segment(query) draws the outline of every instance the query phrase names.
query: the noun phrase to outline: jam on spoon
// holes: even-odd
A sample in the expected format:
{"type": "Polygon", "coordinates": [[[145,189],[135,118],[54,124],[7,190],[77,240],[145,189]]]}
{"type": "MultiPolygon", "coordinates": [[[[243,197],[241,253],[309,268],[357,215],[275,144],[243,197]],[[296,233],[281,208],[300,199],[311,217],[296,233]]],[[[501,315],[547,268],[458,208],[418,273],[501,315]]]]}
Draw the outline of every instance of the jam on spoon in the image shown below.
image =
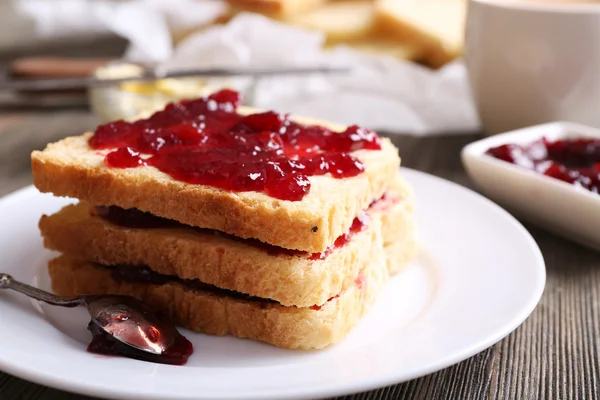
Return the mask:
{"type": "Polygon", "coordinates": [[[173,343],[160,354],[152,353],[137,349],[126,344],[116,339],[91,320],[87,328],[92,334],[93,338],[88,346],[87,350],[92,353],[107,355],[118,355],[143,361],[176,365],[184,365],[193,351],[193,345],[184,336],[177,334],[173,343]]]}
{"type": "Polygon", "coordinates": [[[159,363],[182,365],[186,363],[193,350],[192,344],[178,332],[172,321],[164,316],[160,315],[145,304],[130,296],[104,295],[96,295],[65,297],[56,295],[17,281],[8,274],[0,273],[0,289],[11,289],[35,299],[53,305],[68,307],[85,305],[91,318],[88,328],[93,333],[93,339],[88,347],[88,351],[103,354],[119,355],[137,359],[159,363]]]}

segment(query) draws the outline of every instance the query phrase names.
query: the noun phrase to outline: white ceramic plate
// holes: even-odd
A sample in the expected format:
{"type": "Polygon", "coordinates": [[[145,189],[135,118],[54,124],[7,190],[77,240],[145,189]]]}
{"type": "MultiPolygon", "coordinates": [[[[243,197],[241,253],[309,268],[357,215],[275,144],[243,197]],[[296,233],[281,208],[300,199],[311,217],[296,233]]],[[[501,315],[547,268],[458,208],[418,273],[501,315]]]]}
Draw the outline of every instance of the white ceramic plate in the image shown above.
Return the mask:
{"type": "Polygon", "coordinates": [[[489,148],[510,143],[525,145],[545,137],[550,140],[581,137],[600,138],[600,130],[578,124],[563,122],[555,122],[521,129],[490,137],[467,145],[462,152],[462,158],[466,171],[483,192],[516,215],[552,232],[571,240],[600,251],[600,195],[570,184],[494,158],[485,154],[489,148]]]}
{"type": "MultiPolygon", "coordinates": [[[[513,217],[483,197],[455,184],[418,172],[402,169],[414,186],[418,200],[417,219],[423,249],[418,259],[390,281],[374,308],[341,344],[319,352],[290,351],[231,337],[210,337],[181,330],[194,344],[195,352],[185,367],[146,363],[123,358],[92,355],[85,351],[89,336],[85,329],[88,320],[84,309],[63,309],[33,302],[20,295],[6,292],[0,294],[0,369],[25,379],[65,390],[103,397],[137,399],[223,399],[318,398],[363,391],[412,379],[452,365],[487,348],[514,330],[533,310],[542,294],[545,282],[544,260],[534,240],[513,217]]],[[[40,215],[57,210],[69,201],[42,194],[28,187],[0,201],[0,253],[3,259],[2,269],[19,279],[49,288],[45,263],[53,254],[44,250],[36,225],[40,215]]]]}

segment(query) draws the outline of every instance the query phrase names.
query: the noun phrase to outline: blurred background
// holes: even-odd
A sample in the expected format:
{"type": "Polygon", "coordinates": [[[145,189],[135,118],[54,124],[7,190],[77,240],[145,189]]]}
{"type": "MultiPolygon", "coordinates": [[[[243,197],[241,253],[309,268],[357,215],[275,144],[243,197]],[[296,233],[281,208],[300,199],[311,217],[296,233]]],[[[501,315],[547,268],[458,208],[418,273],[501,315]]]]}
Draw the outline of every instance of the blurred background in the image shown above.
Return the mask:
{"type": "MultiPolygon", "coordinates": [[[[600,0],[0,0],[0,197],[31,183],[30,152],[67,136],[78,136],[106,121],[132,118],[182,98],[194,98],[224,87],[240,90],[246,105],[367,127],[391,138],[400,150],[403,166],[429,173],[474,188],[461,163],[460,150],[482,136],[550,121],[571,120],[600,128],[600,0]],[[165,79],[48,91],[10,89],[9,82],[39,79],[93,77],[100,80],[141,76],[144,72],[216,68],[269,68],[308,67],[322,65],[348,67],[349,72],[252,78],[242,76],[165,79]]],[[[519,393],[588,393],[598,395],[594,383],[583,385],[599,362],[593,349],[597,344],[598,323],[587,324],[597,308],[597,290],[590,295],[599,271],[597,255],[538,230],[532,230],[548,262],[548,278],[543,305],[521,332],[459,366],[391,391],[394,395],[425,393],[446,397],[466,392],[488,397],[519,393]],[[488,377],[475,385],[472,377],[488,377]],[[560,351],[551,350],[555,343],[561,343],[560,351]]],[[[75,398],[0,374],[0,386],[19,393],[12,398],[51,399],[75,398]]],[[[511,196],[511,181],[488,180],[494,188],[511,196]]]]}
{"type": "Polygon", "coordinates": [[[150,112],[178,99],[199,97],[225,86],[242,92],[245,105],[325,119],[344,124],[357,124],[376,130],[385,135],[432,136],[478,132],[479,123],[470,94],[466,71],[462,58],[467,0],[72,0],[0,0],[0,196],[31,183],[29,153],[63,137],[78,135],[108,121],[134,118],[143,112],[150,112]],[[343,66],[347,72],[256,77],[238,76],[169,78],[152,81],[129,81],[109,85],[72,87],[67,90],[12,90],[6,83],[61,78],[93,77],[98,79],[135,77],[148,71],[174,71],[213,68],[301,68],[316,66],[343,66]]]}
{"type": "Polygon", "coordinates": [[[167,79],[150,82],[131,82],[87,90],[35,93],[4,90],[0,92],[0,108],[30,107],[85,106],[100,120],[132,118],[140,112],[161,107],[169,101],[203,95],[221,87],[230,87],[243,92],[246,104],[323,118],[346,124],[357,123],[374,129],[415,134],[421,134],[474,131],[479,126],[469,95],[465,70],[461,61],[467,0],[111,0],[0,0],[0,59],[4,79],[65,77],[93,75],[100,78],[116,78],[140,74],[148,67],[170,70],[219,67],[262,67],[275,68],[326,65],[349,67],[348,73],[256,78],[238,77],[167,79]]]}

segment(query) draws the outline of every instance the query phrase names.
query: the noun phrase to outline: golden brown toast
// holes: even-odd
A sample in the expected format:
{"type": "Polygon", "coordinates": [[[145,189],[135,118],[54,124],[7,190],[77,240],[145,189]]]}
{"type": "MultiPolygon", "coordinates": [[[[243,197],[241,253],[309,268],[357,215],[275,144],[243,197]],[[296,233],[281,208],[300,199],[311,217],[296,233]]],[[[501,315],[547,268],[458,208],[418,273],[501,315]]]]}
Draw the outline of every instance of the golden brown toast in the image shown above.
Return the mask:
{"type": "Polygon", "coordinates": [[[358,271],[368,262],[372,247],[407,240],[414,235],[412,216],[412,193],[409,185],[398,176],[390,187],[388,196],[394,198],[395,203],[384,209],[375,208],[369,214],[373,219],[368,230],[355,234],[347,246],[335,250],[323,260],[309,260],[309,254],[297,255],[270,253],[263,247],[183,226],[145,229],[135,229],[115,225],[94,214],[94,207],[86,203],[67,206],[51,216],[42,216],[39,225],[46,247],[74,258],[106,265],[144,265],[161,274],[174,275],[184,279],[195,279],[223,288],[277,301],[286,306],[296,305],[302,307],[321,304],[351,284],[358,271]]]}
{"type": "Polygon", "coordinates": [[[159,285],[118,281],[113,278],[110,270],[92,263],[76,261],[64,256],[49,261],[49,270],[53,291],[59,295],[116,294],[133,296],[157,308],[166,310],[176,323],[192,330],[212,335],[228,335],[260,341],[284,348],[319,349],[342,340],[347,334],[372,307],[388,276],[385,261],[379,256],[375,256],[361,274],[356,283],[319,308],[286,307],[276,303],[259,300],[248,300],[206,291],[196,290],[175,282],[159,285]]]}
{"type": "Polygon", "coordinates": [[[385,245],[397,242],[407,236],[413,236],[415,228],[414,214],[415,204],[415,197],[413,188],[399,173],[397,178],[392,181],[383,199],[368,210],[370,215],[381,219],[382,237],[385,245]]]}
{"type": "Polygon", "coordinates": [[[294,255],[271,253],[262,248],[208,232],[199,232],[187,227],[177,228],[135,229],[118,226],[90,213],[93,208],[86,203],[66,207],[56,214],[41,219],[39,225],[47,248],[61,252],[73,258],[108,265],[144,265],[161,274],[174,275],[184,279],[194,279],[226,289],[277,301],[286,306],[303,306],[320,305],[352,283],[359,270],[368,263],[373,249],[382,248],[380,220],[371,221],[369,228],[354,235],[347,245],[334,251],[322,260],[309,260],[310,254],[294,255]]]}
{"type": "MultiPolygon", "coordinates": [[[[311,190],[301,201],[288,201],[275,199],[259,192],[232,192],[204,185],[190,184],[178,181],[150,166],[127,169],[108,168],[103,162],[105,152],[93,151],[87,141],[91,133],[76,137],[70,137],[49,145],[42,151],[34,151],[31,156],[34,184],[41,192],[50,192],[57,196],[73,197],[95,205],[115,205],[125,208],[135,208],[162,217],[175,220],[187,225],[218,230],[245,239],[252,238],[280,247],[311,252],[322,252],[340,236],[348,230],[354,218],[374,200],[382,195],[396,174],[400,163],[397,150],[387,138],[382,138],[382,150],[361,150],[350,153],[362,162],[365,168],[364,172],[351,178],[337,179],[326,176],[310,176],[311,190]]],[[[318,123],[336,131],[345,128],[338,125],[306,118],[294,118],[300,123],[318,123]]],[[[240,108],[240,113],[250,113],[256,110],[240,108]]]]}

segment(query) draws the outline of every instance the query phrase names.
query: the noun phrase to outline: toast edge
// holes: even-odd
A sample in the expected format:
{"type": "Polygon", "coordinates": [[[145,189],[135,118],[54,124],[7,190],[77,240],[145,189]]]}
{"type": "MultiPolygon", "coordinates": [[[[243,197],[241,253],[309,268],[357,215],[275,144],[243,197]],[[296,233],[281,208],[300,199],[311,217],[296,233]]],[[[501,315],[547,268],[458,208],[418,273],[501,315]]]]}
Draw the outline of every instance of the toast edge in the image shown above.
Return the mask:
{"type": "Polygon", "coordinates": [[[383,140],[385,152],[396,153],[393,161],[374,171],[367,170],[361,179],[354,179],[346,186],[347,194],[339,196],[344,202],[324,202],[318,210],[303,208],[297,205],[286,207],[278,200],[258,202],[250,196],[197,185],[191,185],[173,180],[129,179],[120,174],[121,170],[63,163],[47,154],[47,150],[60,145],[68,145],[69,140],[77,140],[81,137],[71,137],[48,145],[45,150],[32,152],[31,159],[34,186],[41,192],[52,193],[57,196],[77,198],[95,205],[116,205],[126,208],[136,208],[189,225],[219,230],[241,238],[252,238],[285,248],[314,252],[322,252],[350,227],[353,219],[375,198],[382,195],[399,166],[400,160],[397,156],[397,150],[387,138],[383,140]]]}
{"type": "Polygon", "coordinates": [[[321,349],[342,340],[359,321],[373,306],[387,279],[387,270],[384,260],[380,260],[370,267],[363,271],[365,284],[360,289],[355,285],[319,309],[288,307],[275,304],[264,304],[188,289],[177,283],[156,285],[116,282],[110,275],[109,271],[85,262],[80,262],[61,256],[50,261],[49,268],[53,289],[58,295],[81,295],[86,293],[131,295],[155,307],[167,310],[172,318],[180,325],[194,331],[219,336],[230,335],[264,342],[279,347],[293,349],[321,349]]]}

